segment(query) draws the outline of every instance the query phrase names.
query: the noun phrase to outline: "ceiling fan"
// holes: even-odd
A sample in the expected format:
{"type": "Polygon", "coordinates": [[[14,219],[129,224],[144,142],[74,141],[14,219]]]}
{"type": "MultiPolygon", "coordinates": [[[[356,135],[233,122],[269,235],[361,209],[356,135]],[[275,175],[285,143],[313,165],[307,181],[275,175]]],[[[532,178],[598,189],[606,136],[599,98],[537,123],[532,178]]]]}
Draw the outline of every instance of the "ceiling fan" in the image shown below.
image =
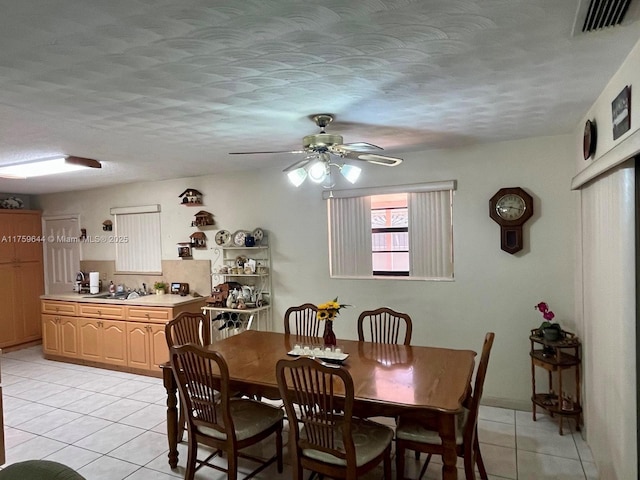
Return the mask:
{"type": "MultiPolygon", "coordinates": [[[[403,159],[374,153],[384,148],[365,142],[350,143],[344,144],[342,135],[330,134],[326,133],[325,127],[334,120],[332,114],[318,114],[311,117],[320,129],[320,133],[304,136],[302,150],[282,151],[230,152],[230,154],[268,154],[281,153],[308,154],[283,170],[295,186],[299,186],[307,176],[316,183],[321,183],[330,176],[330,167],[335,166],[339,168],[344,177],[352,183],[356,181],[360,173],[361,169],[357,167],[333,161],[331,156],[343,159],[361,161],[384,166],[392,167],[401,163],[403,159]]],[[[328,188],[334,185],[324,185],[328,188]]]]}

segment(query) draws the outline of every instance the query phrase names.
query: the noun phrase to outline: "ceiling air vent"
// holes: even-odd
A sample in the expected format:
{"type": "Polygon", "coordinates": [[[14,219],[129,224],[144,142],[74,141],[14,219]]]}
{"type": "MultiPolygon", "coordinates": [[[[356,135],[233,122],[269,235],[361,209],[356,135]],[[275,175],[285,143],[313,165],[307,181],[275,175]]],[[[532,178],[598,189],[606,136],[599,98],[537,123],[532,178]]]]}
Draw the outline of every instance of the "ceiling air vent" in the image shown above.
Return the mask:
{"type": "Polygon", "coordinates": [[[581,32],[590,32],[613,26],[620,25],[623,21],[628,12],[632,0],[590,0],[581,2],[581,9],[586,7],[586,12],[579,16],[577,20],[579,22],[580,18],[584,18],[581,28],[581,32]]]}

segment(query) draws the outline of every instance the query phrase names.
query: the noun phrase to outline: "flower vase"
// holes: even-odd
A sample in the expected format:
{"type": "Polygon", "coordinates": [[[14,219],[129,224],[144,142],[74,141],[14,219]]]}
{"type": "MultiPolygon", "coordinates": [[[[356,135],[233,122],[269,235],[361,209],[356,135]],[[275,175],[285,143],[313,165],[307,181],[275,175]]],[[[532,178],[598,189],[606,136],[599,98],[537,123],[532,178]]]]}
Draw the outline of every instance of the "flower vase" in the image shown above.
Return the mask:
{"type": "Polygon", "coordinates": [[[323,339],[325,347],[335,347],[337,342],[335,334],[333,330],[333,321],[328,319],[325,322],[325,327],[323,335],[323,339]]]}

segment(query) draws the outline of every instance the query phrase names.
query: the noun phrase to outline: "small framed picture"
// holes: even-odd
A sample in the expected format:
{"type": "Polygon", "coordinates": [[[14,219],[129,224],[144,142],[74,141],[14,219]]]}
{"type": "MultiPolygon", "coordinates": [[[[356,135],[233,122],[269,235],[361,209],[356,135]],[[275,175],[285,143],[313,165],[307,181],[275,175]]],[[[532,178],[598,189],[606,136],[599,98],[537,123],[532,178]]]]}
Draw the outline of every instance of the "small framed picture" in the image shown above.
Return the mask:
{"type": "Polygon", "coordinates": [[[612,113],[613,135],[613,139],[615,140],[631,129],[631,123],[631,86],[627,85],[617,96],[612,103],[612,113]]]}
{"type": "Polygon", "coordinates": [[[170,286],[170,293],[173,294],[178,294],[180,289],[181,283],[172,282],[170,286]]]}
{"type": "Polygon", "coordinates": [[[191,258],[192,254],[191,247],[189,243],[182,243],[178,244],[178,254],[179,258],[191,258]]]}

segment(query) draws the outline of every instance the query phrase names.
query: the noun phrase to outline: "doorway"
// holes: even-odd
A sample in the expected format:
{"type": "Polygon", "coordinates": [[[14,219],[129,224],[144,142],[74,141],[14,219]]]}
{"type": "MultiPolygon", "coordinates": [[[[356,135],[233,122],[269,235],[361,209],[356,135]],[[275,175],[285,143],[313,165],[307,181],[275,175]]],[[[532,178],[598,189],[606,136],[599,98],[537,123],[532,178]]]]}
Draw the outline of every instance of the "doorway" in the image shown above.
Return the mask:
{"type": "Polygon", "coordinates": [[[78,215],[69,215],[67,216],[43,217],[43,230],[46,240],[44,252],[45,280],[45,293],[50,294],[71,293],[73,290],[76,274],[80,269],[80,244],[79,240],[80,232],[78,215]]]}

